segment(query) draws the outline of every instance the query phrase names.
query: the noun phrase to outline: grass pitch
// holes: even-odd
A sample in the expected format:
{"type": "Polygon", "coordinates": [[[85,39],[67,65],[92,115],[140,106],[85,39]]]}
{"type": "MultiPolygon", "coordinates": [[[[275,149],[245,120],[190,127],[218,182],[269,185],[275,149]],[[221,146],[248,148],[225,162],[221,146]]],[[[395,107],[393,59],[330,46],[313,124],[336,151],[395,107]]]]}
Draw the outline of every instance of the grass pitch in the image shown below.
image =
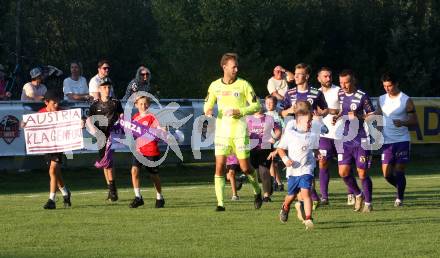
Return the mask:
{"type": "Polygon", "coordinates": [[[117,170],[120,201],[114,204],[105,203],[106,192],[102,172],[95,169],[63,170],[66,185],[72,190],[72,209],[62,209],[62,196],[58,193],[57,210],[43,210],[42,206],[48,199],[48,176],[45,170],[25,173],[7,172],[0,173],[0,257],[440,257],[440,180],[439,169],[435,160],[412,162],[408,170],[406,199],[404,208],[393,208],[394,190],[380,175],[377,164],[371,170],[374,185],[373,198],[374,211],[370,214],[354,213],[346,203],[345,187],[333,168],[330,186],[330,207],[321,207],[314,213],[315,229],[307,232],[292,211],[287,225],[278,221],[278,214],[285,192],[275,192],[272,203],[264,204],[261,210],[254,210],[251,187],[247,183],[239,193],[242,200],[236,202],[229,201],[231,188],[227,187],[226,212],[218,213],[214,211],[216,203],[213,184],[213,165],[207,164],[162,167],[161,174],[166,205],[164,209],[154,209],[155,193],[146,172],[142,174],[142,188],[145,205],[137,209],[129,209],[128,205],[134,195],[130,185],[130,176],[127,170],[117,170]]]}

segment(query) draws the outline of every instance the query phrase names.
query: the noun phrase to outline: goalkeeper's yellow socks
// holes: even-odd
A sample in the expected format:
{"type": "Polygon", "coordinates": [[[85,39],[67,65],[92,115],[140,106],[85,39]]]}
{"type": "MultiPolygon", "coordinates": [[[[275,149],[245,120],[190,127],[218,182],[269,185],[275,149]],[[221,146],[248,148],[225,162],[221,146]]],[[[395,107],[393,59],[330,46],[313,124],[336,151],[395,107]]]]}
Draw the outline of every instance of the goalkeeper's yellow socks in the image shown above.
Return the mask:
{"type": "Polygon", "coordinates": [[[225,177],[223,176],[215,176],[214,179],[215,187],[215,191],[218,204],[218,206],[224,207],[224,190],[226,182],[225,181],[225,177]]]}
{"type": "Polygon", "coordinates": [[[261,194],[261,190],[260,186],[258,182],[257,173],[256,175],[256,170],[252,169],[251,168],[249,175],[248,173],[247,177],[252,186],[254,191],[254,195],[259,194],[261,194]]]}

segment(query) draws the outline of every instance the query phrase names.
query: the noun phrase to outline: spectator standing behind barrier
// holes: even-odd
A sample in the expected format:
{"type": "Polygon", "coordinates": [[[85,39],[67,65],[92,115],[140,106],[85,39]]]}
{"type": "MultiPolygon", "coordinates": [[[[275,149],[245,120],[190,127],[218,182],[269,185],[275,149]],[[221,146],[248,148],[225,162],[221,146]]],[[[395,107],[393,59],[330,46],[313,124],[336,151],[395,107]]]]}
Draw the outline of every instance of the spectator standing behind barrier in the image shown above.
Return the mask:
{"type": "Polygon", "coordinates": [[[284,97],[288,89],[288,82],[287,77],[293,78],[293,74],[290,72],[286,71],[283,67],[279,66],[276,66],[273,71],[273,76],[268,80],[267,87],[269,94],[275,97],[279,100],[283,100],[284,97]]]}
{"type": "Polygon", "coordinates": [[[140,91],[144,91],[149,93],[155,95],[153,88],[150,83],[151,78],[151,74],[150,70],[146,67],[145,66],[141,66],[137,69],[136,73],[135,78],[128,84],[125,95],[124,94],[123,100],[127,100],[132,94],[137,92],[140,91]]]}
{"type": "MultiPolygon", "coordinates": [[[[91,78],[89,84],[89,95],[93,97],[94,101],[95,100],[99,99],[100,95],[99,94],[99,86],[101,82],[103,79],[109,77],[110,65],[109,60],[103,59],[98,62],[98,74],[91,78]]],[[[113,84],[110,90],[110,97],[111,97],[115,98],[114,91],[114,87],[113,84]]]]}
{"type": "Polygon", "coordinates": [[[5,71],[4,67],[1,63],[0,65],[0,100],[6,100],[10,98],[11,96],[11,92],[7,91],[6,87],[7,83],[5,71]]]}
{"type": "Polygon", "coordinates": [[[42,101],[47,91],[47,89],[45,85],[41,83],[42,81],[42,73],[40,69],[41,68],[34,68],[30,71],[31,81],[31,82],[26,83],[23,87],[21,98],[22,101],[31,100],[38,101],[42,101]]]}
{"type": "Polygon", "coordinates": [[[73,61],[70,65],[71,76],[67,78],[63,81],[63,86],[64,100],[79,101],[86,101],[91,99],[88,88],[86,79],[82,75],[81,77],[82,71],[82,67],[79,62],[73,61]]]}

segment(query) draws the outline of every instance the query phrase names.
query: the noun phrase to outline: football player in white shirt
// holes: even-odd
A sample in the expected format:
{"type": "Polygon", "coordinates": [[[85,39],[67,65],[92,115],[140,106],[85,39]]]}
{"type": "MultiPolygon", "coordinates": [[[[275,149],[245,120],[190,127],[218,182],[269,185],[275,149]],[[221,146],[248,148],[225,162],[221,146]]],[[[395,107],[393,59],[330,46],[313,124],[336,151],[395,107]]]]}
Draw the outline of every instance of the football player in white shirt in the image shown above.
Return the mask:
{"type": "Polygon", "coordinates": [[[418,121],[414,104],[410,97],[409,97],[398,88],[399,84],[396,75],[389,73],[382,74],[381,80],[386,94],[379,97],[377,105],[378,108],[377,113],[383,116],[384,125],[382,131],[384,139],[384,144],[382,147],[382,169],[385,179],[393,186],[397,189],[396,199],[394,204],[395,208],[403,205],[404,194],[406,185],[405,170],[405,164],[409,161],[410,145],[410,136],[408,127],[417,125],[418,121]]]}
{"type": "Polygon", "coordinates": [[[318,150],[321,127],[321,123],[314,120],[312,121],[312,105],[307,101],[297,101],[296,106],[295,119],[290,121],[291,125],[287,126],[278,146],[277,150],[279,155],[286,166],[286,175],[288,182],[288,192],[286,196],[280,212],[279,217],[282,222],[287,222],[291,204],[295,199],[299,192],[304,203],[304,216],[299,213],[298,218],[303,221],[307,229],[313,228],[312,211],[312,202],[311,193],[313,178],[313,171],[316,165],[316,161],[315,157],[319,159],[321,156],[318,150]]]}
{"type": "MultiPolygon", "coordinates": [[[[334,116],[338,114],[340,106],[338,94],[340,87],[336,85],[332,84],[332,72],[330,68],[326,67],[322,67],[318,72],[317,79],[321,86],[319,89],[323,94],[327,103],[328,109],[328,115],[323,118],[323,122],[327,128],[329,132],[321,134],[319,145],[319,150],[323,158],[319,162],[319,172],[320,190],[321,196],[320,205],[329,205],[328,196],[328,189],[330,177],[329,166],[329,162],[332,158],[337,157],[337,153],[334,141],[336,137],[336,128],[341,125],[341,121],[334,125],[332,123],[334,116]]],[[[354,194],[349,191],[347,205],[354,205],[354,201],[355,199],[354,194]]]]}

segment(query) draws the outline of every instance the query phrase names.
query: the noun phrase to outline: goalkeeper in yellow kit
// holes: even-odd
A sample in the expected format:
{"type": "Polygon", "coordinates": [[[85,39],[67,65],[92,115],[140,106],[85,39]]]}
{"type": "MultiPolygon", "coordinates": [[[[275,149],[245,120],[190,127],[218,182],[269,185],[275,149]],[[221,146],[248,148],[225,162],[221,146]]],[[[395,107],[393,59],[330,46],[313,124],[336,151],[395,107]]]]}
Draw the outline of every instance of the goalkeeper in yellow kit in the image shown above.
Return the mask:
{"type": "Polygon", "coordinates": [[[253,187],[255,196],[254,204],[256,209],[260,208],[262,204],[261,189],[259,185],[255,170],[251,166],[249,160],[250,147],[245,116],[257,112],[260,108],[260,103],[252,87],[247,81],[237,77],[238,67],[238,56],[234,53],[227,53],[222,56],[220,64],[223,70],[223,77],[211,83],[208,90],[208,94],[205,100],[204,109],[205,115],[212,116],[215,103],[217,102],[218,114],[216,121],[215,138],[215,157],[216,161],[215,176],[214,180],[215,184],[215,190],[218,204],[217,205],[216,211],[224,211],[224,192],[225,182],[224,171],[227,156],[234,153],[238,158],[241,170],[247,175],[249,181],[253,187]]]}

